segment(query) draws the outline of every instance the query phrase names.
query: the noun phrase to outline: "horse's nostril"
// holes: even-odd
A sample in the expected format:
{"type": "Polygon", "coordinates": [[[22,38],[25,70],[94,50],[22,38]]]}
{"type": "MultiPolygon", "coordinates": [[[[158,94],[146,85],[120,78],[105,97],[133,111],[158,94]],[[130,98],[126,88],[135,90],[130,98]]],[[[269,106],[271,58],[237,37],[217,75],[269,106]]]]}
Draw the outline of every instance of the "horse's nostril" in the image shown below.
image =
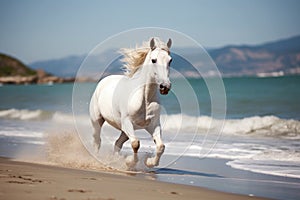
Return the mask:
{"type": "Polygon", "coordinates": [[[169,91],[170,90],[169,85],[165,84],[161,84],[159,85],[160,89],[160,93],[163,95],[167,95],[169,91]]]}

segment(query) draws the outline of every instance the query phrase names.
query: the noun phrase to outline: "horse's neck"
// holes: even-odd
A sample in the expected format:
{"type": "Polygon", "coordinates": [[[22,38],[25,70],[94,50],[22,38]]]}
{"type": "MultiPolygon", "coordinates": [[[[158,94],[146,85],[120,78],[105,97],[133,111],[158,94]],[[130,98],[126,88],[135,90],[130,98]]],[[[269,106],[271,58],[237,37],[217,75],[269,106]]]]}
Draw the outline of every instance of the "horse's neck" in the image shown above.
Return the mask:
{"type": "Polygon", "coordinates": [[[145,85],[145,101],[146,105],[149,105],[152,101],[157,100],[157,84],[155,83],[149,83],[145,85]]]}
{"type": "Polygon", "coordinates": [[[152,77],[148,75],[152,73],[149,73],[149,72],[147,67],[143,66],[142,67],[140,75],[140,83],[143,87],[144,91],[144,97],[145,105],[147,106],[153,101],[157,99],[157,85],[153,77],[152,77]]]}

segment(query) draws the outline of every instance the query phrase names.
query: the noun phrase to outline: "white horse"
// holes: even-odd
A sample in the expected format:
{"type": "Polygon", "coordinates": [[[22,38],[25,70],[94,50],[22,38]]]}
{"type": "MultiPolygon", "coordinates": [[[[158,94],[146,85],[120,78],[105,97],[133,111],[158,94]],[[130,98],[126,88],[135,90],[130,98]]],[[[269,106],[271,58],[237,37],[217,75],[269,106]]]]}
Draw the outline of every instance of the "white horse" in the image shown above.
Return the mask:
{"type": "Polygon", "coordinates": [[[150,133],[156,145],[156,156],[145,159],[145,164],[149,167],[159,166],[160,158],[164,151],[165,147],[161,138],[160,111],[160,107],[158,89],[162,95],[167,95],[171,87],[169,76],[169,68],[172,60],[169,49],[170,49],[172,42],[170,38],[166,44],[162,42],[157,38],[152,38],[150,42],[144,43],[142,47],[131,49],[122,49],[124,66],[126,70],[124,75],[110,75],[101,80],[98,84],[91,99],[90,106],[90,116],[94,131],[93,135],[95,148],[99,151],[101,143],[100,133],[102,125],[105,121],[117,129],[122,131],[120,137],[116,140],[114,148],[115,152],[119,152],[125,142],[129,139],[133,150],[134,154],[127,159],[126,164],[132,167],[135,166],[138,161],[137,153],[140,146],[140,141],[136,136],[134,131],[138,129],[144,129],[150,133]]]}

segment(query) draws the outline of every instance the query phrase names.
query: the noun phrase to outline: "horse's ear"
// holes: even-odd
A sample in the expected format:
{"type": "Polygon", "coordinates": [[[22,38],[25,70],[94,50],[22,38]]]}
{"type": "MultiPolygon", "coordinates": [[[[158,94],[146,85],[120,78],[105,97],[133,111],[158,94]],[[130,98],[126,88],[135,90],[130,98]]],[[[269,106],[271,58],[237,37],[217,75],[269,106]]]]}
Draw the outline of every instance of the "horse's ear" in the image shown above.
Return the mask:
{"type": "Polygon", "coordinates": [[[152,38],[150,42],[150,46],[151,50],[154,50],[156,48],[154,38],[152,38]]]}
{"type": "Polygon", "coordinates": [[[170,50],[172,43],[172,39],[171,41],[170,37],[167,43],[167,46],[170,50]]]}

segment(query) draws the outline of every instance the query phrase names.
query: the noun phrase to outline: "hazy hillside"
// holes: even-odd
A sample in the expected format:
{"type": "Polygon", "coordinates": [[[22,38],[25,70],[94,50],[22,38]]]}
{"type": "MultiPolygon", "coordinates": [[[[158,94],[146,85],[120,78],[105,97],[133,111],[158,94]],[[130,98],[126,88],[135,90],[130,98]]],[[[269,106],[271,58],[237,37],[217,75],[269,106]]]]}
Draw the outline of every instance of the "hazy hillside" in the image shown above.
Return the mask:
{"type": "MultiPolygon", "coordinates": [[[[287,39],[254,46],[245,45],[235,46],[228,46],[217,49],[209,49],[209,54],[217,65],[218,68],[223,75],[239,76],[246,75],[256,75],[278,73],[281,75],[286,74],[300,74],[300,36],[287,39]]],[[[35,69],[41,68],[53,74],[60,76],[75,76],[77,71],[84,59],[85,55],[79,56],[72,56],[60,59],[43,61],[32,63],[29,65],[35,69]]],[[[173,54],[173,60],[172,67],[187,76],[197,76],[194,72],[193,67],[181,57],[173,54]]],[[[104,64],[101,58],[94,57],[90,57],[90,65],[94,65],[95,69],[92,73],[97,73],[97,66],[99,66],[99,73],[104,64]]],[[[111,64],[111,68],[113,72],[120,72],[121,63],[118,61],[111,64]]],[[[193,54],[193,49],[188,48],[184,51],[189,52],[191,60],[199,60],[199,55],[193,54]]],[[[116,50],[108,50],[104,55],[116,55],[116,50]]],[[[209,71],[202,70],[206,73],[209,74],[209,71]]],[[[205,68],[205,63],[201,65],[205,68]]]]}
{"type": "Polygon", "coordinates": [[[20,61],[10,56],[3,54],[0,53],[0,85],[7,84],[42,84],[70,82],[75,80],[73,79],[68,79],[55,76],[45,72],[44,70],[40,69],[37,70],[31,69],[20,61]]]}
{"type": "Polygon", "coordinates": [[[29,65],[34,69],[43,69],[48,72],[55,75],[59,76],[68,77],[73,77],[75,76],[78,69],[86,56],[84,55],[80,56],[71,56],[59,59],[50,60],[42,61],[35,62],[29,65]]]}
{"type": "Polygon", "coordinates": [[[252,46],[228,46],[223,48],[212,50],[210,54],[217,65],[219,69],[223,74],[242,75],[253,75],[261,73],[281,72],[285,74],[294,74],[300,72],[300,36],[292,38],[275,42],[267,43],[262,45],[252,46]]]}
{"type": "Polygon", "coordinates": [[[35,73],[37,72],[29,68],[24,64],[20,61],[10,56],[3,54],[0,53],[0,77],[9,76],[17,76],[15,75],[24,76],[29,76],[37,74],[35,73]]]}

